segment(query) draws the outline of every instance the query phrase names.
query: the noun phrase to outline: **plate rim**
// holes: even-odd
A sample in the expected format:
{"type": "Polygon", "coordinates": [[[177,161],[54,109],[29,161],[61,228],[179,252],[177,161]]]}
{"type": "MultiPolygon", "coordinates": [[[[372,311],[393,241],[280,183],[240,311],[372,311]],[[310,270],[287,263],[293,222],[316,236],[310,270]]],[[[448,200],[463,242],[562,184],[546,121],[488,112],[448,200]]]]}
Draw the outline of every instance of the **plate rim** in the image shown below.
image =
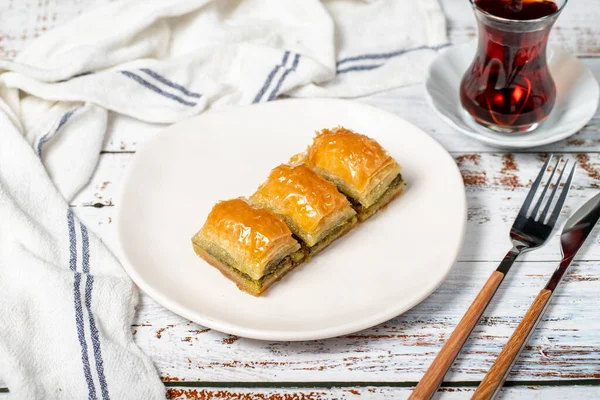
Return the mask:
{"type": "MultiPolygon", "coordinates": [[[[583,119],[581,123],[577,124],[575,128],[568,130],[561,134],[558,134],[534,141],[527,141],[527,136],[517,137],[511,137],[510,140],[504,141],[484,136],[474,131],[462,127],[458,125],[435,105],[433,98],[428,88],[428,83],[431,79],[431,72],[437,61],[448,53],[453,51],[457,52],[463,48],[467,48],[476,45],[476,39],[450,47],[438,55],[428,66],[423,88],[426,100],[429,106],[442,121],[461,133],[471,138],[498,149],[527,149],[534,148],[558,142],[576,134],[592,119],[597,111],[600,101],[600,96],[594,96],[595,106],[593,111],[583,119]]],[[[581,64],[586,73],[592,78],[597,93],[600,94],[600,85],[587,65],[582,60],[568,52],[560,46],[549,44],[547,48],[557,54],[561,54],[569,58],[571,62],[575,62],[581,64]]]]}
{"type": "Polygon", "coordinates": [[[137,286],[155,301],[172,312],[189,320],[211,329],[224,333],[256,340],[271,341],[301,341],[326,339],[345,335],[373,327],[399,316],[413,308],[431,295],[447,279],[448,275],[456,263],[464,244],[467,228],[467,216],[468,208],[466,196],[466,191],[460,170],[451,155],[440,143],[418,126],[394,114],[367,104],[343,99],[321,98],[289,98],[266,103],[241,106],[205,112],[167,126],[157,134],[140,144],[135,154],[123,173],[121,182],[116,195],[115,212],[114,220],[116,233],[115,254],[125,271],[137,286]],[[316,101],[347,104],[367,108],[379,113],[384,113],[405,123],[410,125],[431,142],[431,146],[437,146],[445,156],[451,159],[458,182],[462,190],[459,203],[462,224],[459,230],[457,245],[451,260],[439,280],[427,291],[402,307],[390,307],[367,318],[362,318],[358,321],[333,327],[308,331],[276,331],[265,329],[246,328],[226,321],[222,321],[201,315],[171,299],[154,288],[140,275],[127,255],[124,249],[120,226],[124,190],[130,180],[134,169],[137,156],[144,151],[149,144],[168,133],[174,126],[196,118],[201,118],[209,113],[234,113],[242,108],[271,106],[276,103],[290,102],[303,103],[316,101]]]}

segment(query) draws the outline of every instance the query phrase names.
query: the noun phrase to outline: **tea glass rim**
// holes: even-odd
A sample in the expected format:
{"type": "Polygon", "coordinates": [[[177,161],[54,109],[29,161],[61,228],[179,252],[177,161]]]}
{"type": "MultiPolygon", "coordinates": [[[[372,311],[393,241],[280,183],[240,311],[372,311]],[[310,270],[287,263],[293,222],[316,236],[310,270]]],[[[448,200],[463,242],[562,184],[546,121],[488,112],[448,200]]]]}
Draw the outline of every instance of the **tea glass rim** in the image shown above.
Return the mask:
{"type": "Polygon", "coordinates": [[[539,22],[541,22],[555,18],[565,7],[569,0],[564,0],[562,4],[558,7],[556,11],[551,14],[539,18],[533,19],[521,20],[499,17],[486,11],[482,9],[476,4],[476,0],[469,0],[473,8],[483,14],[487,17],[496,21],[505,23],[524,24],[529,24],[539,22]]]}

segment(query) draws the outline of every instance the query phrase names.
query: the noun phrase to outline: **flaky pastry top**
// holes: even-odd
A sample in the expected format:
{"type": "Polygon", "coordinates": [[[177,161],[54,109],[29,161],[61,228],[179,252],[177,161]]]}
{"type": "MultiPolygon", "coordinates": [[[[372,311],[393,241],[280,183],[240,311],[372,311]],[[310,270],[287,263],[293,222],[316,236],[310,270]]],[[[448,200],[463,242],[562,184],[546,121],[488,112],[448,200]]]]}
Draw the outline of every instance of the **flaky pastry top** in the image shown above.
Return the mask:
{"type": "Polygon", "coordinates": [[[246,265],[248,271],[255,271],[251,275],[258,276],[262,273],[267,263],[275,256],[297,244],[285,222],[268,210],[251,204],[243,197],[230,200],[218,202],[212,209],[204,225],[199,233],[201,237],[214,243],[226,251],[235,258],[238,263],[246,265]]]}
{"type": "Polygon", "coordinates": [[[310,235],[320,228],[319,223],[336,212],[343,212],[351,206],[346,197],[338,191],[335,185],[322,177],[305,164],[293,165],[283,164],[273,169],[267,179],[249,199],[254,202],[269,208],[276,213],[290,218],[298,228],[310,235]]]}
{"type": "MultiPolygon", "coordinates": [[[[307,164],[327,172],[342,180],[360,194],[373,186],[371,179],[384,169],[393,166],[397,166],[397,162],[375,140],[342,127],[331,129],[324,129],[315,137],[312,145],[307,149],[306,153],[302,158],[307,164]]],[[[297,156],[294,160],[300,160],[297,156]]]]}

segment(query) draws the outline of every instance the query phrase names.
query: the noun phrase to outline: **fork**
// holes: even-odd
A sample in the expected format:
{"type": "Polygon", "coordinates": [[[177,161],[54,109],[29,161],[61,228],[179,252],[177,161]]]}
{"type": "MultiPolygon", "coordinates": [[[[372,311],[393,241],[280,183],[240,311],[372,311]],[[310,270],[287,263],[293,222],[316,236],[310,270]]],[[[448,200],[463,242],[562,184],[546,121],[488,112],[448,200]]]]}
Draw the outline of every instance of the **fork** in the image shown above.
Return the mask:
{"type": "Polygon", "coordinates": [[[549,155],[531,188],[518,214],[510,231],[510,236],[512,247],[495,271],[491,275],[441,350],[408,399],[415,400],[430,399],[435,393],[442,382],[445,375],[487,307],[504,278],[519,255],[538,248],[547,241],[555,225],[569,190],[576,165],[572,167],[555,205],[551,207],[554,198],[558,190],[568,163],[565,161],[557,181],[554,185],[541,213],[539,213],[548,189],[561,161],[560,157],[555,165],[547,182],[544,186],[534,207],[530,209],[545,174],[554,155],[549,155]]]}

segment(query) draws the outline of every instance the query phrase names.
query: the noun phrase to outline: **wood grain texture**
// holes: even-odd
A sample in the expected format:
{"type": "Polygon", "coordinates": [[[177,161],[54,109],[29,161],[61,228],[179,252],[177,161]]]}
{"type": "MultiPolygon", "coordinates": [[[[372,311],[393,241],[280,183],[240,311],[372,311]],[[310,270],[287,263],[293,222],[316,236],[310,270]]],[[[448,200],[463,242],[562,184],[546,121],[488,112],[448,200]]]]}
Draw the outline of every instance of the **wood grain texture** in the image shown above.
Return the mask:
{"type": "MultiPolygon", "coordinates": [[[[194,388],[183,386],[172,386],[167,389],[167,399],[178,400],[400,400],[407,399],[413,388],[403,387],[383,387],[375,386],[295,388],[236,388],[208,387],[194,388]]],[[[534,400],[565,399],[596,400],[600,389],[596,386],[557,387],[555,386],[547,387],[531,385],[524,387],[515,387],[503,388],[498,399],[503,400],[534,400]]],[[[435,399],[450,400],[466,400],[472,397],[475,387],[453,387],[441,388],[435,399]]],[[[0,393],[0,400],[9,400],[9,393],[0,393]]]]}
{"type": "MultiPolygon", "coordinates": [[[[174,387],[169,389],[167,393],[169,399],[186,400],[214,400],[218,399],[241,400],[346,400],[398,400],[407,399],[411,388],[369,387],[321,388],[297,389],[237,389],[205,388],[199,389],[174,387]]],[[[499,398],[503,400],[541,399],[594,399],[593,388],[580,387],[572,388],[563,388],[559,387],[545,388],[532,386],[523,388],[504,388],[499,398]]],[[[462,400],[469,399],[475,388],[454,387],[452,388],[441,388],[439,398],[446,400],[462,400]]]]}
{"type": "Polygon", "coordinates": [[[479,400],[485,400],[492,399],[504,382],[513,364],[518,357],[520,352],[534,329],[539,319],[543,313],[553,292],[547,289],[542,289],[538,295],[513,334],[488,372],[485,376],[474,395],[472,399],[479,400]]]}
{"type": "Polygon", "coordinates": [[[501,283],[504,278],[504,274],[497,271],[493,271],[456,327],[428,369],[411,395],[409,399],[420,400],[429,400],[437,390],[454,361],[474,328],[477,324],[501,283]]]}
{"type": "MultiPolygon", "coordinates": [[[[167,389],[167,399],[176,400],[400,400],[407,399],[413,388],[403,387],[381,387],[375,386],[345,387],[283,388],[239,388],[205,387],[194,388],[182,386],[172,386],[167,389]]],[[[503,388],[499,400],[535,400],[564,399],[595,400],[600,389],[594,386],[562,387],[546,387],[531,385],[532,386],[503,388]]],[[[459,387],[441,388],[439,394],[435,399],[452,400],[468,400],[476,389],[472,387],[459,387]]],[[[9,393],[0,393],[0,400],[6,400],[10,398],[9,393]]]]}

